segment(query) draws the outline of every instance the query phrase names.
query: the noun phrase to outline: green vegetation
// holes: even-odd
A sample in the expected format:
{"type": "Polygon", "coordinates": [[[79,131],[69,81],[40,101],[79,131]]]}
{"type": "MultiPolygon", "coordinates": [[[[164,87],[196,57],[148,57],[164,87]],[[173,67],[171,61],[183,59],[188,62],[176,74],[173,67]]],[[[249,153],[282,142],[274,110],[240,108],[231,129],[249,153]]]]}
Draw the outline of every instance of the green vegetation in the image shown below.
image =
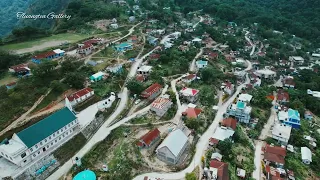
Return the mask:
{"type": "Polygon", "coordinates": [[[76,105],[77,106],[73,109],[78,112],[79,112],[96,103],[102,100],[102,98],[98,96],[94,95],[94,96],[87,100],[76,105]]]}
{"type": "Polygon", "coordinates": [[[197,180],[197,177],[195,173],[193,172],[191,173],[186,173],[186,177],[185,175],[186,180],[197,180]]]}
{"type": "Polygon", "coordinates": [[[65,162],[74,156],[78,150],[82,148],[85,144],[86,143],[86,139],[82,133],[79,133],[70,140],[60,147],[54,152],[54,157],[56,157],[61,164],[65,162]]]}

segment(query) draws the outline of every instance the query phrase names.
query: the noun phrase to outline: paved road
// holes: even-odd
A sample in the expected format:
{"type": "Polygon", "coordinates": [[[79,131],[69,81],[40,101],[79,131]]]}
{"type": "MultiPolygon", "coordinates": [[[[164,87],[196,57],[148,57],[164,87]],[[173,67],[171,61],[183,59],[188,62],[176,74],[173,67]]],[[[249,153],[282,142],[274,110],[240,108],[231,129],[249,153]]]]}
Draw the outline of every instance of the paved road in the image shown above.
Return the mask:
{"type": "Polygon", "coordinates": [[[200,15],[200,20],[195,24],[193,26],[194,29],[197,27],[200,22],[203,22],[204,18],[201,16],[200,15]]]}
{"type": "Polygon", "coordinates": [[[196,64],[195,66],[196,59],[200,57],[203,53],[203,51],[204,47],[202,47],[201,46],[200,51],[195,57],[190,65],[189,70],[193,72],[197,71],[196,70],[196,64]]]}
{"type": "MultiPolygon", "coordinates": [[[[196,146],[196,152],[191,163],[190,164],[187,168],[181,171],[173,173],[169,173],[153,172],[140,175],[134,178],[134,180],[143,180],[145,176],[152,177],[167,179],[182,179],[184,178],[186,173],[189,173],[193,171],[195,167],[197,167],[201,162],[201,157],[203,156],[204,152],[207,148],[208,144],[208,141],[217,127],[218,127],[219,123],[223,118],[223,114],[225,113],[228,106],[232,103],[234,99],[240,92],[245,85],[246,84],[250,81],[247,75],[246,83],[239,86],[238,86],[237,90],[231,98],[226,102],[219,107],[219,109],[216,114],[215,118],[213,122],[203,135],[200,138],[196,146]]],[[[250,70],[252,66],[250,62],[248,60],[248,68],[245,70],[250,70]]]]}
{"type": "Polygon", "coordinates": [[[247,31],[245,35],[245,39],[249,42],[252,47],[252,51],[250,52],[250,56],[252,56],[253,55],[255,51],[256,46],[257,45],[253,44],[254,43],[250,40],[251,39],[246,36],[251,32],[247,31]]]}

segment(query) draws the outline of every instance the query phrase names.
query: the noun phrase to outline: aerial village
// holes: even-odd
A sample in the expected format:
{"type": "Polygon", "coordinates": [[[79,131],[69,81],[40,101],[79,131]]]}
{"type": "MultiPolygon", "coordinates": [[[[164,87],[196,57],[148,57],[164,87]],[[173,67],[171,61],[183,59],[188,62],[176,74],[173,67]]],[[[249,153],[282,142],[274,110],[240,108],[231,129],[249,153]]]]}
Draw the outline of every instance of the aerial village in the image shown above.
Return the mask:
{"type": "MultiPolygon", "coordinates": [[[[315,109],[308,109],[308,104],[320,99],[320,89],[306,89],[314,77],[319,77],[318,70],[320,63],[320,49],[310,52],[300,52],[304,47],[303,41],[293,35],[288,39],[283,38],[290,50],[289,57],[280,56],[280,49],[267,39],[258,35],[259,22],[248,27],[231,22],[222,21],[200,11],[190,12],[186,16],[178,12],[172,12],[168,6],[163,11],[175,14],[176,22],[169,24],[158,19],[143,16],[146,10],[136,1],[132,7],[125,1],[113,1],[112,3],[129,8],[136,14],[120,21],[117,18],[95,21],[91,25],[107,32],[122,32],[122,35],[106,37],[94,36],[77,42],[59,46],[44,52],[34,53],[28,62],[11,66],[7,71],[17,79],[4,85],[7,91],[18,89],[21,81],[39,75],[38,70],[49,62],[57,63],[52,67],[46,66],[48,72],[57,70],[80,72],[85,76],[80,86],[70,85],[45,104],[39,100],[32,110],[28,110],[1,130],[0,157],[0,177],[16,179],[80,179],[85,176],[95,179],[116,179],[157,180],[178,178],[183,179],[191,176],[205,180],[254,179],[315,179],[319,178],[319,169],[320,153],[316,146],[320,138],[320,120],[315,109]],[[303,76],[310,71],[316,74],[307,79],[303,76]]],[[[72,76],[61,77],[61,81],[77,82],[79,78],[72,76]]],[[[271,34],[282,38],[282,32],[274,30],[271,34]]],[[[44,100],[51,95],[51,90],[41,96],[44,100]]],[[[55,89],[51,82],[50,88],[55,89]]]]}

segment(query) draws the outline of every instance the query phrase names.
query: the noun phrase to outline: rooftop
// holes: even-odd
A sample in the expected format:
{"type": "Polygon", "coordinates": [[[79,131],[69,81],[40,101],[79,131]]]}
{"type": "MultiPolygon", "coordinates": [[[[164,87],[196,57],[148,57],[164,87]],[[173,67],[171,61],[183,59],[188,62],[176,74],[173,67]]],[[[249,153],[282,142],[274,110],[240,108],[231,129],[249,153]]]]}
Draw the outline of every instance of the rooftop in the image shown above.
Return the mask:
{"type": "Polygon", "coordinates": [[[229,127],[233,129],[234,131],[236,129],[237,121],[236,119],[232,118],[225,118],[227,119],[223,119],[222,124],[222,126],[229,127]]]}
{"type": "Polygon", "coordinates": [[[149,72],[152,68],[152,66],[145,65],[141,66],[139,69],[138,67],[138,71],[147,72],[149,72]]]}
{"type": "Polygon", "coordinates": [[[152,130],[151,130],[146,134],[141,137],[140,140],[144,142],[145,144],[150,145],[154,139],[160,136],[160,131],[156,128],[152,130]]]}
{"type": "Polygon", "coordinates": [[[91,88],[87,87],[87,88],[82,89],[78,91],[67,97],[69,101],[74,101],[72,100],[77,99],[93,91],[91,88]]]}
{"type": "Polygon", "coordinates": [[[239,98],[237,98],[241,101],[246,102],[250,102],[253,96],[249,94],[240,94],[239,98]]]}
{"type": "Polygon", "coordinates": [[[303,160],[310,160],[308,161],[312,162],[312,155],[311,150],[307,147],[301,147],[301,156],[303,160]]]}
{"type": "Polygon", "coordinates": [[[289,139],[291,134],[291,129],[293,129],[289,126],[287,126],[283,124],[277,124],[273,127],[272,132],[272,134],[278,136],[283,137],[281,138],[289,139]]]}
{"type": "Polygon", "coordinates": [[[105,73],[100,71],[92,75],[93,78],[97,78],[101,76],[105,75],[105,73]]]}
{"type": "Polygon", "coordinates": [[[176,130],[170,133],[157,148],[157,152],[160,148],[165,147],[167,147],[172,153],[173,155],[177,157],[184,146],[188,141],[188,137],[179,129],[176,129],[176,130]]]}
{"type": "Polygon", "coordinates": [[[172,101],[168,98],[160,97],[159,97],[154,101],[153,102],[151,106],[154,108],[161,109],[162,109],[169,103],[172,101]]]}
{"type": "Polygon", "coordinates": [[[199,90],[185,87],[181,90],[180,89],[180,93],[184,94],[182,95],[185,96],[194,96],[198,94],[199,90]]]}
{"type": "Polygon", "coordinates": [[[197,118],[198,116],[202,111],[201,109],[197,108],[188,108],[184,113],[186,114],[188,118],[197,118]]]}
{"type": "Polygon", "coordinates": [[[215,172],[213,174],[214,177],[216,175],[218,177],[217,180],[229,180],[228,165],[227,163],[222,162],[215,160],[211,160],[210,163],[210,171],[211,171],[215,172]]]}
{"type": "Polygon", "coordinates": [[[234,131],[229,129],[225,127],[217,127],[217,128],[212,137],[212,138],[223,141],[224,140],[233,136],[234,132],[234,131]]]}
{"type": "Polygon", "coordinates": [[[76,119],[76,116],[66,107],[65,107],[44,119],[33,125],[17,133],[17,135],[28,148],[29,148],[46,138],[63,127],[76,119]]]}

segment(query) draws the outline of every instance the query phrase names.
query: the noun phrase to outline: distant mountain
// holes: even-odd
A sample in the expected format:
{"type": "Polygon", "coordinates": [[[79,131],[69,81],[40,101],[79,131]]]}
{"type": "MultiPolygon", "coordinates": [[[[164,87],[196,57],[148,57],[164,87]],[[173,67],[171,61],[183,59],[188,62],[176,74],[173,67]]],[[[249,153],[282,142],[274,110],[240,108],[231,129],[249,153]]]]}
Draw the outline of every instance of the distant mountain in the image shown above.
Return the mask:
{"type": "Polygon", "coordinates": [[[29,26],[38,28],[49,29],[53,27],[57,20],[55,19],[39,19],[35,20],[31,19],[20,19],[20,21],[17,17],[17,12],[21,12],[25,13],[29,15],[46,15],[52,12],[58,14],[62,12],[67,6],[70,0],[0,0],[0,20],[1,24],[0,29],[0,37],[9,34],[13,28],[18,27],[29,26]]]}

